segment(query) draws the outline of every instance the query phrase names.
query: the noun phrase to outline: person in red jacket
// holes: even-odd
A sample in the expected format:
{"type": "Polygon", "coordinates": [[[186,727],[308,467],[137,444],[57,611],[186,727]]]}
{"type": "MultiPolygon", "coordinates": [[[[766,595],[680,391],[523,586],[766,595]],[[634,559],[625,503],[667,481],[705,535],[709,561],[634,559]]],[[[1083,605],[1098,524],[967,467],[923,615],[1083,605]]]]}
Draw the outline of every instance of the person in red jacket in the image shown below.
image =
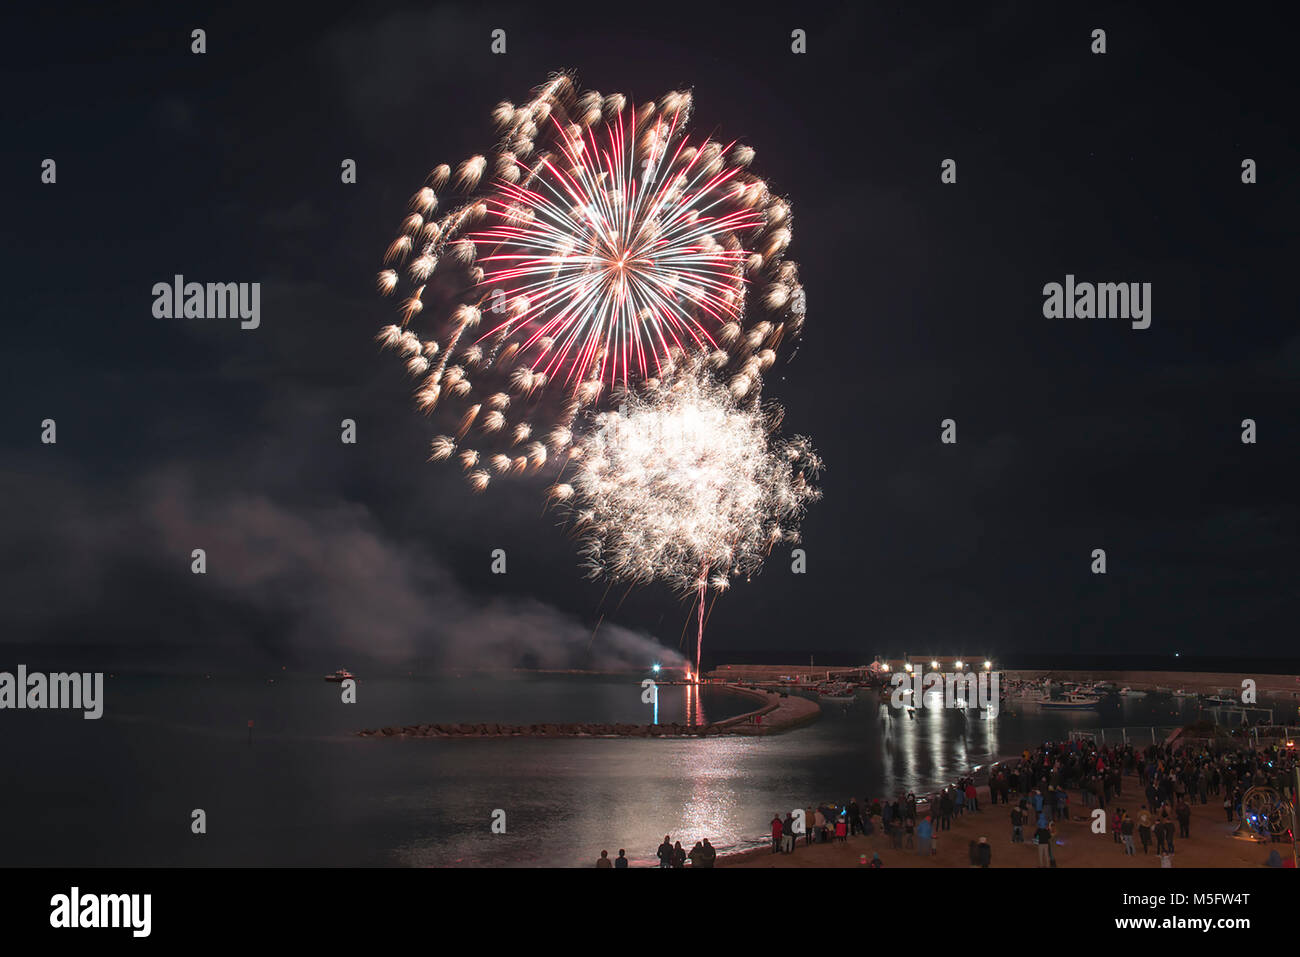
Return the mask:
{"type": "Polygon", "coordinates": [[[978,802],[978,792],[972,780],[969,778],[965,789],[966,795],[966,804],[968,809],[975,811],[979,811],[978,802]]]}
{"type": "Polygon", "coordinates": [[[771,823],[772,851],[775,854],[780,852],[783,833],[783,823],[779,813],[775,813],[771,823]]]}

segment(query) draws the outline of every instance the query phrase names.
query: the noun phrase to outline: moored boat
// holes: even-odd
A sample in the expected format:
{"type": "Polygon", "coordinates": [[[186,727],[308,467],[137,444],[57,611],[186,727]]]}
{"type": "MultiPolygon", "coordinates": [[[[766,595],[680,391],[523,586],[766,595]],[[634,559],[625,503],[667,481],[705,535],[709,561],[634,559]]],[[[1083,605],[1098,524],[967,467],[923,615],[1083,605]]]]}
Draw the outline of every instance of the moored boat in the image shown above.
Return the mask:
{"type": "Polygon", "coordinates": [[[1096,708],[1100,703],[1101,699],[1096,696],[1089,695],[1071,694],[1062,699],[1050,700],[1046,699],[1039,702],[1039,707],[1060,710],[1087,710],[1096,708]]]}

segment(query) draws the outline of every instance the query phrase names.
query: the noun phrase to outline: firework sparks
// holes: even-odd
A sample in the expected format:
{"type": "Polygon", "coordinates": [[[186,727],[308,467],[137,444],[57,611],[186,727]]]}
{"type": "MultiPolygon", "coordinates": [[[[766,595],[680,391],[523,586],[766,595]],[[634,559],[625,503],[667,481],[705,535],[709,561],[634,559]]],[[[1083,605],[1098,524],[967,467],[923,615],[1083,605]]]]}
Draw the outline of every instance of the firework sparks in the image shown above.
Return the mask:
{"type": "Polygon", "coordinates": [[[559,74],[543,84],[525,104],[500,103],[492,113],[500,138],[493,152],[438,166],[414,194],[377,279],[379,291],[399,298],[399,320],[379,332],[379,341],[403,354],[407,371],[418,378],[415,404],[447,426],[432,444],[432,458],[459,458],[475,491],[486,488],[494,474],[528,473],[566,460],[591,413],[607,407],[611,397],[652,387],[678,352],[705,352],[736,398],[758,394],[762,374],[803,327],[805,307],[796,264],[783,258],[791,237],[791,207],[750,170],[755,152],[748,146],[690,139],[691,94],[676,91],[638,107],[623,95],[579,92],[569,74],[559,74]],[[479,462],[497,463],[504,455],[511,468],[472,468],[479,462]]]}
{"type": "Polygon", "coordinates": [[[551,493],[571,514],[591,575],[638,583],[665,581],[684,594],[694,593],[698,599],[697,672],[703,631],[703,603],[707,589],[725,590],[734,576],[756,573],[775,544],[798,541],[798,526],[808,504],[821,496],[813,482],[822,464],[804,437],[783,440],[773,435],[781,411],[752,401],[743,403],[715,376],[702,356],[667,371],[661,384],[644,395],[627,395],[623,409],[597,415],[595,427],[581,440],[573,478],[552,488],[551,493]]]}

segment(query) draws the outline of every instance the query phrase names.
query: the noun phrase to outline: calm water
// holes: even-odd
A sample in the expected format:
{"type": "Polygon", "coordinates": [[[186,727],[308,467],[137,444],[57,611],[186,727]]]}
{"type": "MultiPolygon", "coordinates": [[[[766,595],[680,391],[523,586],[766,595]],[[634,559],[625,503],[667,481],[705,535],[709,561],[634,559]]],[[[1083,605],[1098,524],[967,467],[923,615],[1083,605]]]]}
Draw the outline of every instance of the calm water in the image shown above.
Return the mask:
{"type": "MultiPolygon", "coordinates": [[[[0,844],[0,865],[590,865],[602,848],[647,862],[666,832],[688,847],[706,835],[721,850],[760,843],[773,813],[817,801],[928,790],[969,769],[1078,726],[1171,725],[1196,717],[1195,703],[1148,699],[1111,705],[1100,712],[1003,713],[992,722],[962,712],[923,710],[913,720],[882,709],[876,697],[861,695],[853,705],[828,705],[820,722],[775,737],[698,740],[584,739],[373,740],[350,734],[360,728],[431,722],[650,722],[636,678],[566,676],[457,679],[361,679],[356,705],[341,705],[338,687],[311,675],[276,681],[161,677],[106,680],[104,718],[86,722],[79,713],[5,711],[0,753],[7,779],[0,801],[6,833],[0,844]],[[194,808],[207,811],[208,834],[192,835],[189,822],[194,808]],[[506,812],[506,834],[490,832],[495,809],[506,812]],[[256,722],[250,746],[247,722],[256,722]]],[[[683,687],[663,687],[658,720],[683,721],[688,709],[713,721],[751,709],[750,701],[713,688],[689,700],[683,687]]]]}

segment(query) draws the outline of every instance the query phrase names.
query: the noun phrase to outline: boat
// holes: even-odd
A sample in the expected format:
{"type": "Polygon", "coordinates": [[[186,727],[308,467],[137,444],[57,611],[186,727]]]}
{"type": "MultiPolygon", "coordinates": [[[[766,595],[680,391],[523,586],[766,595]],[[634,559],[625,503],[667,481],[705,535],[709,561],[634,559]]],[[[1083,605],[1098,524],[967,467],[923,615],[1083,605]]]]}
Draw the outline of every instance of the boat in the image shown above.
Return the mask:
{"type": "Polygon", "coordinates": [[[1094,693],[1100,690],[1096,684],[1092,682],[1063,682],[1062,687],[1069,693],[1089,694],[1094,693]]]}
{"type": "Polygon", "coordinates": [[[1238,704],[1237,700],[1233,698],[1220,695],[1211,695],[1204,698],[1205,703],[1217,707],[1230,707],[1238,704]]]}
{"type": "Polygon", "coordinates": [[[1174,698],[1193,698],[1197,697],[1197,693],[1186,691],[1183,689],[1179,689],[1171,693],[1174,698]]]}
{"type": "Polygon", "coordinates": [[[1061,710],[1085,710],[1097,708],[1101,700],[1098,696],[1071,694],[1064,698],[1055,700],[1045,699],[1039,702],[1039,707],[1061,710]]]}
{"type": "Polygon", "coordinates": [[[351,679],[355,679],[356,676],[346,669],[338,669],[335,673],[325,676],[324,680],[328,682],[339,683],[351,679]]]}
{"type": "Polygon", "coordinates": [[[835,702],[851,702],[855,700],[854,688],[846,683],[829,683],[818,686],[817,691],[821,700],[835,702]]]}
{"type": "Polygon", "coordinates": [[[1128,687],[1124,687],[1119,692],[1120,696],[1132,698],[1137,698],[1146,697],[1147,692],[1140,690],[1136,690],[1128,687]]]}
{"type": "Polygon", "coordinates": [[[1046,690],[1040,687],[1031,685],[1020,689],[1008,697],[1012,700],[1020,702],[1026,705],[1030,705],[1039,704],[1050,699],[1050,693],[1046,690]]]}

